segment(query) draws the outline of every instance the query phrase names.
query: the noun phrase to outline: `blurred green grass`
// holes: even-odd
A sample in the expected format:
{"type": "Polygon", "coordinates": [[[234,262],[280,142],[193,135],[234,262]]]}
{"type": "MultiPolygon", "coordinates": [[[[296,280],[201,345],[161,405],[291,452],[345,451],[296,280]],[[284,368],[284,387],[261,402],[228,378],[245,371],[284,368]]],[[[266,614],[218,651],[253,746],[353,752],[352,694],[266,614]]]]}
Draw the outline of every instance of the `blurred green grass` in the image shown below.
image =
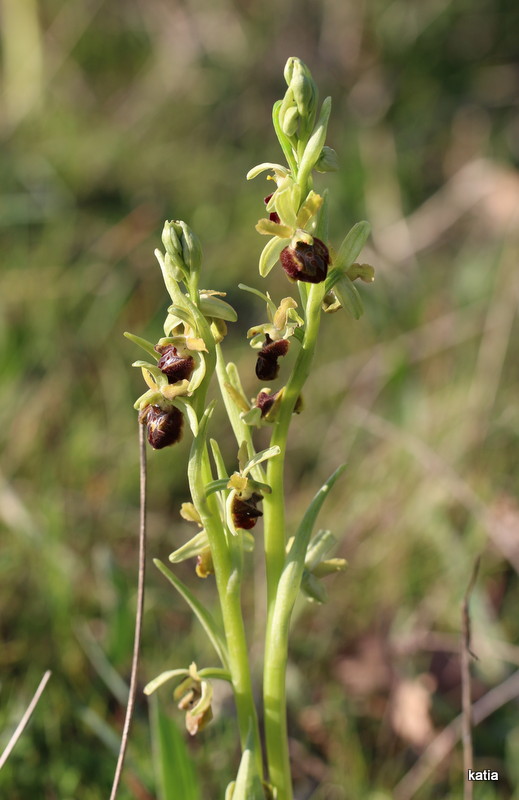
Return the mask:
{"type": "MultiPolygon", "coordinates": [[[[122,725],[121,688],[107,665],[128,679],[134,610],[137,506],[136,422],[132,404],[141,387],[124,330],[157,337],[167,301],[153,255],[164,218],[184,218],[196,229],[205,244],[207,287],[228,291],[241,316],[225,341],[226,351],[239,364],[251,396],[257,389],[243,332],[262,317],[262,308],[235,288],[239,281],[258,286],[256,262],[262,244],[254,229],[268,185],[243,180],[250,165],[279,157],[269,119],[271,104],[283,92],[282,69],[288,55],[303,57],[334,104],[329,140],[341,157],[341,172],[331,178],[333,243],[358,219],[369,218],[374,233],[365,257],[377,268],[377,282],[363,292],[367,312],[358,324],[338,314],[324,320],[322,341],[302,416],[294,421],[288,509],[294,524],[320,482],[345,458],[349,466],[342,486],[322,519],[338,536],[350,570],[330,583],[327,607],[300,607],[289,676],[290,722],[299,799],[325,800],[392,797],[394,787],[424,750],[427,739],[459,713],[458,609],[477,553],[485,552],[474,604],[475,698],[503,680],[518,662],[517,447],[517,301],[518,113],[515,92],[517,5],[510,0],[342,3],[251,3],[82,0],[2,1],[0,208],[3,262],[0,278],[2,378],[0,385],[0,519],[4,544],[0,556],[0,748],[5,743],[45,669],[54,673],[35,716],[0,777],[1,793],[12,800],[34,797],[87,800],[107,795],[115,760],[111,747],[122,725]],[[415,707],[400,687],[425,685],[427,701],[415,707]],[[423,728],[417,733],[397,718],[412,712],[423,728]]],[[[212,660],[212,653],[186,609],[150,568],[143,648],[142,683],[162,669],[212,660]]],[[[150,456],[150,552],[164,558],[187,533],[177,509],[187,497],[186,441],[170,451],[150,456]]],[[[487,793],[488,798],[517,797],[517,706],[508,704],[475,730],[476,763],[500,770],[501,782],[487,793]]],[[[221,696],[222,713],[190,747],[206,796],[220,796],[237,763],[230,698],[221,696]]],[[[124,797],[155,797],[146,705],[139,701],[124,797]]],[[[415,796],[421,800],[461,792],[461,755],[459,745],[415,796]]],[[[276,297],[288,291],[284,276],[273,273],[268,284],[276,297]]],[[[221,442],[229,461],[235,454],[230,438],[221,442]]],[[[262,581],[260,556],[252,567],[257,585],[262,581]]],[[[211,584],[198,582],[204,597],[212,598],[211,584]]]]}

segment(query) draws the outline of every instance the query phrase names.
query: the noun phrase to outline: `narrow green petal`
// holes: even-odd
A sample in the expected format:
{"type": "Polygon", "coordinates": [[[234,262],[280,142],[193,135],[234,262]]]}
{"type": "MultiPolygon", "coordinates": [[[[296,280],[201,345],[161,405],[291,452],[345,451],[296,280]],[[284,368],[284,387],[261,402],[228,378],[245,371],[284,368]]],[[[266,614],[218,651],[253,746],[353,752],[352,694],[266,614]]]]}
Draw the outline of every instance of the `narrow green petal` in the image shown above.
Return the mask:
{"type": "MultiPolygon", "coordinates": [[[[258,222],[255,227],[260,234],[283,238],[288,238],[292,236],[293,232],[293,228],[283,224],[274,222],[274,221],[266,218],[262,218],[258,222]]],[[[294,219],[295,221],[295,214],[294,219]]]]}

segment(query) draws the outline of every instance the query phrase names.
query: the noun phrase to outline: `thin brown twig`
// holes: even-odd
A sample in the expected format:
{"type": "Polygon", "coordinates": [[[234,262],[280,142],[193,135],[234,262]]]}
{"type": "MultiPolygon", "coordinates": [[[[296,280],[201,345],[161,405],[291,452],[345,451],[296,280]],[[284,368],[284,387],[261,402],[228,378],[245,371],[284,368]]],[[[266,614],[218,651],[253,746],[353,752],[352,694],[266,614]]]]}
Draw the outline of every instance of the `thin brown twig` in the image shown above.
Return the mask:
{"type": "Polygon", "coordinates": [[[136,695],[144,601],[144,584],[146,560],[146,452],[145,427],[139,422],[140,481],[140,511],[139,534],[138,585],[133,654],[132,661],[129,693],[123,730],[121,740],[120,749],[110,796],[110,800],[115,800],[121,777],[129,739],[129,734],[132,721],[136,695]]]}
{"type": "Polygon", "coordinates": [[[475,561],[470,580],[462,601],[462,630],[460,654],[461,662],[462,708],[462,734],[464,777],[464,800],[473,800],[473,782],[468,780],[469,770],[473,770],[474,762],[473,758],[472,725],[471,688],[470,667],[470,658],[475,656],[471,649],[471,622],[469,606],[469,601],[477,579],[481,558],[480,556],[475,561]]]}
{"type": "MultiPolygon", "coordinates": [[[[427,747],[418,760],[397,785],[393,793],[393,800],[411,800],[432,773],[454,748],[459,739],[462,729],[462,715],[460,714],[439,733],[427,747]]],[[[472,722],[475,727],[501,707],[515,698],[519,695],[519,669],[503,682],[489,691],[472,705],[472,722]]]]}
{"type": "Polygon", "coordinates": [[[52,673],[48,670],[44,674],[39,684],[33,697],[11,737],[0,758],[0,769],[2,769],[13,749],[23,732],[28,723],[52,673]]]}

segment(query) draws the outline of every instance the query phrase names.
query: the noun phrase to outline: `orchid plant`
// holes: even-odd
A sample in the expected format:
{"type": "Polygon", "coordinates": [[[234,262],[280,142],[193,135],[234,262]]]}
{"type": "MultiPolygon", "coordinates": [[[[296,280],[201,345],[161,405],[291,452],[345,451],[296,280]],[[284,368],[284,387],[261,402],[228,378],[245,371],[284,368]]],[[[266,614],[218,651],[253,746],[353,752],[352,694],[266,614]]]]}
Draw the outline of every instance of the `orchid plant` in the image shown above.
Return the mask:
{"type": "Polygon", "coordinates": [[[289,58],[284,71],[286,95],[273,106],[273,125],[287,164],[265,162],[248,171],[248,180],[265,173],[276,189],[265,197],[266,215],[255,228],[269,239],[259,256],[259,274],[264,280],[279,262],[287,277],[287,296],[275,301],[268,291],[240,284],[265,307],[265,320],[250,328],[247,335],[256,354],[257,396],[247,398],[236,365],[225,360],[222,342],[237,314],[221,292],[199,288],[203,252],[197,237],[184,221],[165,222],[162,238],[165,251],[155,252],[171,302],[164,325],[164,336],[154,344],[130,333],[125,335],[147,354],[133,365],[141,370],[147,388],[135,405],[151,448],[158,449],[177,444],[187,426],[192,440],[188,466],[190,495],[179,513],[197,527],[193,537],[170,554],[172,564],[193,558],[197,578],[214,579],[219,600],[218,614],[203,606],[193,591],[159,560],[154,563],[191,607],[212,642],[219,664],[167,669],[144,688],[148,695],[169,681],[177,681],[173,697],[186,715],[186,727],[191,736],[199,733],[211,720],[212,681],[229,681],[234,694],[242,756],[236,779],[225,789],[225,800],[292,800],[293,792],[287,733],[285,686],[290,622],[294,605],[301,591],[318,603],[326,598],[322,577],[345,568],[344,559],[328,557],[336,542],[329,530],[315,530],[319,509],[344,468],[340,466],[317,492],[290,538],[285,517],[284,469],[291,415],[302,412],[302,393],[314,356],[322,315],[344,308],[357,320],[363,310],[354,280],[373,281],[373,268],[356,262],[370,232],[367,222],[356,223],[335,251],[328,239],[328,193],[313,190],[313,173],[337,170],[337,154],[325,144],[331,107],[329,96],[319,108],[317,88],[309,70],[298,58],[289,58]],[[248,566],[248,554],[262,544],[256,523],[262,518],[267,588],[262,710],[256,708],[241,597],[241,585],[248,566]],[[209,435],[215,402],[206,405],[207,390],[215,375],[237,446],[236,464],[226,465],[217,440],[209,435]],[[271,430],[269,447],[257,453],[253,439],[257,428],[266,426],[271,430]],[[298,351],[291,373],[284,376],[283,359],[291,347],[298,351]],[[261,713],[264,719],[264,742],[257,721],[261,713]],[[281,377],[281,386],[274,391],[267,385],[281,377]]]}

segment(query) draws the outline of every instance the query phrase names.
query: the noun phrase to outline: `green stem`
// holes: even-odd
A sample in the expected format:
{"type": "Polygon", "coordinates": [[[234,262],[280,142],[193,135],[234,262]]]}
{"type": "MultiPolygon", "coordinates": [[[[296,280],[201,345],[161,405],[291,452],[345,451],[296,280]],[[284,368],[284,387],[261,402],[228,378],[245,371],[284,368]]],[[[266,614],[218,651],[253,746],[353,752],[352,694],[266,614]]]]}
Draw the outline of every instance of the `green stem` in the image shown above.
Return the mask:
{"type": "MultiPolygon", "coordinates": [[[[256,709],[253,694],[246,638],[241,605],[242,556],[238,542],[228,541],[228,535],[220,518],[215,496],[206,497],[205,487],[213,478],[204,434],[203,442],[193,442],[188,471],[191,494],[209,539],[229,656],[229,664],[236,706],[240,739],[242,750],[252,741],[256,766],[259,776],[263,776],[262,750],[256,709]]],[[[225,367],[220,348],[208,345],[212,373],[217,361],[225,367]]],[[[202,318],[200,322],[206,343],[210,342],[207,322],[202,318]]],[[[206,386],[200,386],[198,409],[201,402],[205,402],[206,386]]]]}
{"type": "Polygon", "coordinates": [[[284,463],[289,426],[295,405],[309,374],[314,353],[320,323],[321,305],[324,293],[324,283],[312,285],[309,293],[306,311],[306,322],[304,338],[290,378],[285,388],[269,446],[279,445],[281,451],[280,455],[268,461],[267,472],[267,482],[272,488],[272,493],[264,498],[263,504],[264,512],[266,562],[268,585],[268,602],[269,608],[275,598],[278,583],[285,559],[285,530],[284,463]]]}
{"type": "Polygon", "coordinates": [[[262,754],[257,716],[253,695],[246,639],[241,606],[241,578],[242,568],[239,541],[227,543],[227,535],[219,516],[215,496],[206,497],[204,487],[212,479],[207,449],[204,443],[202,451],[199,447],[192,457],[189,472],[191,493],[209,539],[229,656],[229,667],[231,675],[236,705],[241,746],[243,750],[250,741],[251,734],[258,775],[263,776],[262,754]]]}
{"type": "Polygon", "coordinates": [[[265,731],[270,781],[277,790],[277,800],[292,800],[292,786],[288,747],[286,712],[286,692],[285,681],[288,646],[288,624],[279,628],[276,622],[280,612],[275,613],[278,586],[285,562],[286,538],[284,485],[284,463],[288,431],[294,407],[309,374],[316,345],[321,313],[321,305],[324,293],[324,283],[311,285],[306,308],[306,323],[304,339],[290,378],[285,389],[270,444],[280,446],[280,456],[269,460],[267,470],[267,483],[272,487],[272,493],[264,498],[265,551],[267,580],[267,625],[264,670],[264,695],[265,731]]]}

